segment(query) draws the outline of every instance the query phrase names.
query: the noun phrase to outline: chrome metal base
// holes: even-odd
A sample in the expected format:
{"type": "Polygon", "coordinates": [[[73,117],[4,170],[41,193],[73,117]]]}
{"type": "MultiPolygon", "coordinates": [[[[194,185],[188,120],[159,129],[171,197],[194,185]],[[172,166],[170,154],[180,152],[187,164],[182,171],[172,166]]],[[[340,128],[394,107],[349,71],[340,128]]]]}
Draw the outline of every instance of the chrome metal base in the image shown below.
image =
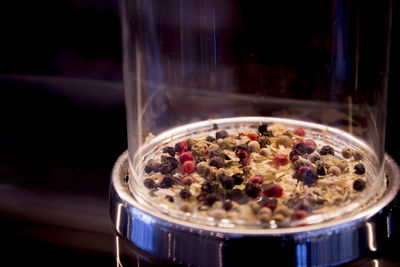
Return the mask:
{"type": "Polygon", "coordinates": [[[144,205],[140,204],[131,194],[126,181],[126,176],[128,168],[128,153],[124,152],[117,161],[113,169],[110,190],[110,214],[118,234],[140,249],[158,259],[180,264],[199,266],[237,266],[241,264],[248,266],[262,265],[269,266],[326,266],[339,265],[357,259],[377,250],[391,236],[391,212],[400,188],[400,171],[398,166],[388,154],[385,158],[385,167],[389,180],[388,190],[380,200],[367,210],[344,218],[314,225],[283,229],[226,229],[210,226],[201,225],[172,218],[144,205]]]}

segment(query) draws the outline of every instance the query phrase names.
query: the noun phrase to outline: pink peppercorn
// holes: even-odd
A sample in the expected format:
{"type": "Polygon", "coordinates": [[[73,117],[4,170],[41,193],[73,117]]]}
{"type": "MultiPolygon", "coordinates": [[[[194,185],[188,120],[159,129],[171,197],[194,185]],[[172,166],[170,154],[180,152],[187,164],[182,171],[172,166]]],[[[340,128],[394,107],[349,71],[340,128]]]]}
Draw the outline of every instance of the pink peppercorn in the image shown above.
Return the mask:
{"type": "Polygon", "coordinates": [[[269,184],[265,189],[263,193],[267,196],[270,197],[278,198],[282,196],[283,192],[283,188],[280,186],[276,184],[269,184]]]}
{"type": "Polygon", "coordinates": [[[179,158],[180,163],[182,164],[187,161],[193,161],[193,157],[191,153],[189,152],[185,152],[181,153],[181,154],[179,158]]]}
{"type": "Polygon", "coordinates": [[[256,176],[252,176],[250,179],[250,182],[260,184],[260,186],[263,182],[263,178],[261,176],[255,175],[256,176]]]}
{"type": "Polygon", "coordinates": [[[195,168],[195,163],[192,161],[186,161],[182,164],[182,168],[183,172],[187,173],[189,174],[194,172],[195,168]]]}
{"type": "Polygon", "coordinates": [[[305,210],[301,209],[294,211],[291,216],[292,220],[301,220],[306,218],[308,214],[309,213],[305,210]]]}
{"type": "Polygon", "coordinates": [[[312,140],[305,140],[304,143],[306,148],[306,152],[310,154],[311,152],[312,154],[313,150],[314,152],[317,147],[316,143],[312,140]]]}
{"type": "Polygon", "coordinates": [[[248,166],[250,164],[251,160],[251,158],[249,157],[247,158],[245,158],[240,160],[240,164],[242,164],[244,166],[248,166]]]}
{"type": "Polygon", "coordinates": [[[175,146],[175,152],[179,154],[184,153],[182,152],[187,152],[188,150],[188,146],[187,142],[183,141],[176,143],[175,146]]]}
{"type": "Polygon", "coordinates": [[[282,154],[278,154],[274,157],[273,162],[275,165],[275,166],[279,167],[280,166],[285,165],[287,164],[289,160],[287,156],[282,154]]]}
{"type": "Polygon", "coordinates": [[[293,133],[299,136],[305,136],[305,131],[301,128],[296,128],[298,129],[294,129],[293,133]]]}

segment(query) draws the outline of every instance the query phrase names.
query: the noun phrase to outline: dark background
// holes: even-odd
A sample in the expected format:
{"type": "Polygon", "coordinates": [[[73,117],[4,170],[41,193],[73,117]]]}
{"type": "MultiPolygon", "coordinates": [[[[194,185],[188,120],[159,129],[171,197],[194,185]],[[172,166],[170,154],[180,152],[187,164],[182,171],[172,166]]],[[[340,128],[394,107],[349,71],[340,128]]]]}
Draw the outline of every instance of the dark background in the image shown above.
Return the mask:
{"type": "MultiPolygon", "coordinates": [[[[110,172],[116,159],[127,147],[127,141],[122,81],[121,40],[117,1],[105,0],[63,0],[57,1],[3,1],[0,10],[0,228],[3,256],[0,260],[1,266],[23,266],[27,265],[54,266],[114,266],[114,237],[111,223],[108,216],[108,189],[110,172]]],[[[398,54],[398,2],[393,2],[393,27],[387,115],[386,150],[400,163],[400,146],[398,124],[399,81],[398,54]]]]}

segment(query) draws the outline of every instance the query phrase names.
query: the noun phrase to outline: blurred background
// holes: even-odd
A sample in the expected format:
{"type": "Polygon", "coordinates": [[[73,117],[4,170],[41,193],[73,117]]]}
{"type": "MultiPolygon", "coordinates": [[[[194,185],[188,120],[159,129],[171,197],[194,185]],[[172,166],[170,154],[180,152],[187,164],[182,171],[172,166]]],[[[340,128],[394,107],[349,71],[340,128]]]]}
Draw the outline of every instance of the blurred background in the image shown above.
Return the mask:
{"type": "MultiPolygon", "coordinates": [[[[108,189],[111,170],[116,159],[127,147],[127,140],[122,75],[121,37],[118,7],[118,0],[63,0],[55,1],[34,1],[4,1],[0,9],[0,174],[0,232],[3,245],[1,266],[21,266],[37,264],[41,266],[114,266],[114,235],[108,212],[108,189]],[[56,265],[52,259],[60,259],[56,265]]],[[[393,1],[393,19],[386,141],[386,150],[396,161],[400,163],[400,142],[398,122],[399,83],[398,36],[399,5],[397,1],[393,1]]]]}

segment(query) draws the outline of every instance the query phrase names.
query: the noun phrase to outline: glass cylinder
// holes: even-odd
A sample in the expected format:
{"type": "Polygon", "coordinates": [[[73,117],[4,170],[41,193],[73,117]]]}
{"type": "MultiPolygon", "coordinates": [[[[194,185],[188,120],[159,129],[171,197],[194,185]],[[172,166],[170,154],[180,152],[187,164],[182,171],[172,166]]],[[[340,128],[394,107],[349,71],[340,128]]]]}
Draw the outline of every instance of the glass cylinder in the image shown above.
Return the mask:
{"type": "Polygon", "coordinates": [[[391,23],[391,2],[386,0],[373,2],[341,0],[323,1],[270,1],[250,2],[234,0],[121,0],[124,62],[124,75],[127,115],[131,192],[143,202],[162,212],[181,219],[224,227],[289,227],[331,220],[366,208],[383,194],[386,184],[383,170],[390,27],[391,23]]]}

